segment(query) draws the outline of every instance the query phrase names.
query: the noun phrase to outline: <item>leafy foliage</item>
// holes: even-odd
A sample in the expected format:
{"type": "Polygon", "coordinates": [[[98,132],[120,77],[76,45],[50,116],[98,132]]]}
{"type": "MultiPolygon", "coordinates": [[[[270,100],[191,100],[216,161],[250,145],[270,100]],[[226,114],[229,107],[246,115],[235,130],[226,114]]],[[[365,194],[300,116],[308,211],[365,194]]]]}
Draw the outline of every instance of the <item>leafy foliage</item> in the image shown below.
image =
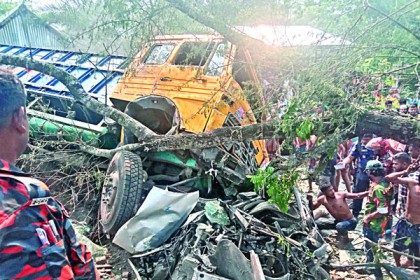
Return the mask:
{"type": "Polygon", "coordinates": [[[208,29],[190,19],[178,11],[167,5],[165,1],[131,0],[57,0],[56,3],[48,5],[43,9],[41,16],[49,22],[59,26],[73,42],[76,49],[86,51],[100,53],[107,53],[131,56],[135,56],[145,42],[157,35],[186,33],[185,30],[189,29],[189,33],[209,33],[208,29]]]}
{"type": "Polygon", "coordinates": [[[293,189],[298,178],[298,174],[295,172],[285,172],[280,175],[276,175],[276,170],[270,166],[265,169],[258,169],[256,175],[252,175],[248,177],[254,185],[255,191],[266,191],[268,196],[270,197],[270,202],[274,203],[284,212],[288,211],[289,202],[291,198],[293,193],[293,189]]]}
{"type": "Polygon", "coordinates": [[[18,3],[6,2],[2,2],[4,1],[0,2],[0,16],[3,16],[9,12],[16,7],[17,7],[18,3]]]}
{"type": "MultiPolygon", "coordinates": [[[[101,49],[105,52],[115,52],[124,49],[124,54],[135,54],[144,41],[155,35],[185,33],[214,33],[202,24],[211,23],[217,33],[238,25],[309,25],[320,29],[343,38],[348,44],[333,46],[306,46],[284,48],[274,54],[262,49],[257,51],[260,58],[254,65],[263,79],[270,75],[268,81],[276,93],[266,99],[266,108],[251,99],[256,95],[252,87],[246,91],[247,98],[252,101],[254,114],[265,115],[281,98],[290,103],[278,129],[287,135],[285,143],[290,145],[297,136],[304,140],[315,134],[320,148],[311,150],[308,157],[333,154],[344,133],[352,131],[365,110],[377,109],[372,93],[380,85],[399,85],[406,97],[414,95],[419,83],[419,45],[420,23],[419,2],[411,0],[392,0],[286,1],[269,0],[263,2],[256,0],[227,1],[223,0],[179,0],[175,1],[121,0],[58,0],[53,9],[49,9],[45,16],[52,22],[60,25],[73,37],[87,43],[87,48],[95,46],[94,50],[101,49]],[[176,9],[176,3],[186,3],[189,8],[182,13],[176,9]],[[356,76],[367,81],[362,86],[353,84],[356,76]]],[[[293,171],[273,177],[274,171],[271,166],[250,177],[257,189],[265,189],[273,202],[286,210],[291,188],[296,178],[293,171]]],[[[288,164],[293,163],[294,158],[290,157],[288,164]]]]}

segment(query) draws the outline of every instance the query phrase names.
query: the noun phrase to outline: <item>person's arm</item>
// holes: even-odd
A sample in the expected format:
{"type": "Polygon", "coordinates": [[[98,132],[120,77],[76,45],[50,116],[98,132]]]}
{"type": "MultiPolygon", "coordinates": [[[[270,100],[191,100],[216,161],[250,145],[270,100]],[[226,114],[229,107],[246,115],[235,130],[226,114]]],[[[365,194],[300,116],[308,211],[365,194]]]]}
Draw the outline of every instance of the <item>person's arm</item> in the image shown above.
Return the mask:
{"type": "Polygon", "coordinates": [[[370,191],[364,191],[366,192],[356,193],[345,193],[345,198],[352,199],[360,199],[365,197],[368,196],[369,192],[370,191]]]}
{"type": "Polygon", "coordinates": [[[312,211],[315,210],[320,207],[323,203],[324,196],[323,195],[319,197],[315,200],[315,202],[312,201],[312,197],[313,198],[311,195],[307,195],[307,197],[310,202],[311,209],[312,211]]]}
{"type": "Polygon", "coordinates": [[[363,224],[366,226],[370,226],[369,225],[372,220],[380,218],[388,215],[388,209],[387,212],[383,214],[378,210],[376,211],[365,216],[364,216],[363,220],[363,224]]]}
{"type": "Polygon", "coordinates": [[[403,176],[407,176],[409,172],[407,170],[403,170],[405,171],[395,172],[390,174],[386,176],[385,175],[385,180],[392,183],[397,184],[408,184],[408,183],[413,180],[409,178],[402,178],[403,176]]]}
{"type": "Polygon", "coordinates": [[[343,160],[340,162],[338,163],[341,164],[346,164],[346,165],[351,163],[354,159],[355,157],[351,155],[348,156],[343,160]]]}
{"type": "Polygon", "coordinates": [[[339,144],[337,151],[337,155],[339,159],[340,160],[344,159],[345,149],[344,145],[343,144],[339,144]]]}
{"type": "Polygon", "coordinates": [[[382,217],[387,216],[390,211],[390,205],[387,200],[386,197],[385,190],[377,190],[375,191],[376,195],[376,199],[375,197],[374,202],[375,203],[377,207],[376,211],[371,213],[364,216],[363,220],[363,224],[368,227],[371,221],[382,217]]]}
{"type": "Polygon", "coordinates": [[[398,153],[403,152],[403,151],[393,148],[395,147],[390,146],[389,149],[393,155],[397,154],[398,153]]]}
{"type": "Polygon", "coordinates": [[[341,161],[337,163],[339,164],[349,164],[354,161],[353,160],[359,156],[358,149],[358,144],[353,144],[350,149],[349,155],[341,161]]]}

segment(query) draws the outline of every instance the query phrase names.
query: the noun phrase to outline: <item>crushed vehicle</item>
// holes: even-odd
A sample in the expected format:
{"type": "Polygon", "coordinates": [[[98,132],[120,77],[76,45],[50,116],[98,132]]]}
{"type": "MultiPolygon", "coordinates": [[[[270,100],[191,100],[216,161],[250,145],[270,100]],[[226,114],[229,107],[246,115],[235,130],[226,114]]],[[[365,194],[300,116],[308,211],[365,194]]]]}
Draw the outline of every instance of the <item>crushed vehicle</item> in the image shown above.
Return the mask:
{"type": "MultiPolygon", "coordinates": [[[[148,151],[120,152],[115,155],[108,168],[102,194],[100,213],[101,224],[105,232],[114,237],[113,242],[130,253],[143,252],[131,258],[132,266],[144,279],[255,279],[252,274],[259,270],[260,279],[308,279],[329,279],[328,273],[319,265],[328,258],[325,242],[310,217],[308,209],[304,210],[298,194],[288,213],[284,213],[257,194],[247,191],[252,187],[246,176],[254,174],[259,167],[268,163],[268,156],[264,141],[230,142],[222,146],[197,150],[153,152],[148,151]],[[176,192],[183,202],[175,200],[176,192]],[[199,200],[195,203],[191,202],[194,196],[199,200]],[[164,189],[156,193],[156,188],[164,189]]],[[[258,100],[248,101],[243,91],[249,81],[254,84],[259,84],[250,56],[246,50],[240,50],[219,36],[180,35],[159,37],[147,44],[131,64],[109,98],[116,108],[126,113],[159,135],[172,135],[182,133],[200,133],[222,127],[246,125],[256,123],[257,119],[250,104],[257,104],[258,100]]],[[[139,142],[129,131],[122,129],[121,144],[129,144],[139,142]]],[[[261,102],[260,90],[254,88],[254,93],[261,102]]]]}
{"type": "MultiPolygon", "coordinates": [[[[222,127],[246,125],[256,123],[256,118],[249,103],[244,95],[241,84],[252,79],[257,83],[255,71],[250,67],[241,68],[245,64],[235,63],[247,58],[246,52],[241,51],[221,37],[208,35],[181,35],[177,36],[161,36],[146,45],[128,68],[109,98],[114,106],[140,122],[158,135],[172,135],[182,133],[200,133],[222,127]]],[[[135,153],[127,152],[119,152],[113,158],[108,169],[102,193],[100,212],[101,222],[105,232],[113,234],[137,211],[152,185],[178,189],[185,192],[200,190],[200,195],[234,195],[249,182],[246,176],[254,173],[258,167],[268,162],[264,141],[229,142],[221,147],[196,150],[154,152],[140,151],[135,153]]],[[[129,130],[121,129],[121,144],[129,144],[139,142],[129,130]]]]}
{"type": "MultiPolygon", "coordinates": [[[[103,98],[102,102],[111,102],[114,107],[124,112],[146,126],[157,135],[173,135],[183,133],[194,134],[213,130],[217,128],[253,124],[258,121],[251,105],[258,107],[263,101],[261,92],[258,88],[258,78],[249,54],[245,49],[241,50],[220,36],[210,35],[177,35],[175,36],[158,36],[151,42],[147,43],[121,77],[112,93],[103,98]],[[254,84],[253,94],[245,96],[244,88],[254,84]]],[[[100,219],[104,232],[113,235],[129,219],[134,216],[152,186],[159,186],[185,192],[199,190],[202,197],[231,196],[251,186],[246,176],[253,174],[259,167],[268,163],[268,156],[264,141],[231,142],[222,146],[207,149],[167,151],[161,152],[139,151],[134,152],[123,151],[117,153],[109,164],[103,188],[100,209],[100,219]]],[[[37,91],[30,96],[31,127],[33,136],[40,136],[40,131],[46,134],[65,134],[68,141],[79,138],[101,142],[101,147],[112,148],[118,139],[119,145],[141,142],[131,132],[108,119],[103,120],[76,102],[72,102],[65,92],[56,96],[42,94],[42,99],[48,99],[48,108],[60,108],[50,114],[60,111],[65,113],[54,116],[50,123],[48,114],[39,112],[42,106],[37,104],[40,98],[37,91]]],[[[91,79],[100,67],[80,76],[91,79]]],[[[74,66],[69,66],[68,71],[76,71],[74,66]]]]}
{"type": "MultiPolygon", "coordinates": [[[[300,198],[298,193],[287,214],[274,205],[269,203],[255,192],[241,192],[228,199],[198,199],[192,207],[190,203],[184,203],[184,209],[193,207],[194,209],[183,224],[174,226],[167,218],[173,215],[173,211],[164,213],[164,205],[149,206],[156,209],[160,215],[159,221],[153,215],[143,216],[144,221],[138,220],[129,227],[127,232],[115,244],[136,250],[129,260],[134,270],[140,275],[141,279],[170,279],[174,280],[189,279],[195,280],[202,279],[216,280],[225,279],[239,280],[266,279],[288,280],[293,279],[330,279],[328,272],[323,267],[329,258],[331,249],[325,241],[311,218],[306,204],[297,202],[300,198]],[[145,233],[156,227],[166,223],[167,227],[163,227],[147,238],[145,233]],[[169,227],[177,230],[163,238],[169,227]],[[300,217],[302,212],[307,217],[300,217]]],[[[149,204],[161,197],[175,201],[167,192],[153,188],[144,203],[149,204]]]]}
{"type": "MultiPolygon", "coordinates": [[[[308,210],[302,210],[302,204],[297,193],[288,213],[284,213],[257,193],[247,192],[251,186],[246,176],[254,173],[258,168],[268,163],[268,156],[264,141],[232,142],[213,148],[157,152],[147,151],[122,151],[115,154],[108,167],[102,189],[99,216],[103,231],[112,237],[129,221],[133,218],[155,188],[182,193],[200,192],[196,204],[186,203],[192,211],[185,223],[185,210],[179,219],[171,216],[178,213],[171,207],[160,207],[164,199],[156,198],[149,210],[159,213],[164,212],[173,218],[168,224],[174,223],[170,231],[165,231],[167,240],[155,232],[145,236],[143,246],[148,251],[133,256],[130,261],[137,273],[147,279],[255,279],[252,275],[258,271],[260,279],[328,279],[328,275],[320,265],[327,257],[325,242],[310,219],[308,210]],[[236,259],[237,263],[225,264],[229,259],[236,259]],[[151,246],[156,238],[161,245],[151,246]]],[[[254,96],[245,96],[244,90],[249,84],[258,85],[258,79],[248,52],[237,48],[219,36],[205,35],[159,36],[146,45],[122,75],[122,63],[117,70],[103,78],[116,83],[115,89],[103,98],[103,102],[112,102],[113,106],[129,115],[153,131],[156,135],[195,134],[223,127],[247,125],[256,123],[260,118],[253,113],[263,99],[257,87],[253,88],[254,96]]],[[[66,141],[79,140],[101,147],[114,148],[118,141],[120,145],[141,142],[132,133],[110,120],[101,118],[71,99],[65,91],[55,94],[46,94],[52,88],[29,91],[31,126],[32,136],[42,137],[60,134],[66,141]],[[41,104],[47,104],[49,109],[45,114],[41,104]]],[[[166,226],[162,215],[156,220],[153,215],[146,216],[147,227],[166,226]]],[[[97,66],[80,75],[88,81],[99,71],[106,71],[97,66]]],[[[121,244],[127,243],[133,236],[140,238],[139,234],[121,237],[121,244]]],[[[80,70],[78,65],[67,65],[68,72],[80,70]]],[[[99,84],[92,87],[93,94],[100,89],[99,84]]],[[[30,86],[35,88],[37,80],[31,80],[30,86]]]]}

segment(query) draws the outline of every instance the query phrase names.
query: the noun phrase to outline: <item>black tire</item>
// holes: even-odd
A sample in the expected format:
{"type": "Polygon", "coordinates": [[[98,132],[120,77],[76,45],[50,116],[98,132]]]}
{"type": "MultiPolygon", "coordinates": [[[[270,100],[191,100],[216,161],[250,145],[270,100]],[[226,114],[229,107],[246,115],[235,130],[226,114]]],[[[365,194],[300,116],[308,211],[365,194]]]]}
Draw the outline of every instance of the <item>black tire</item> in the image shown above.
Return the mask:
{"type": "Polygon", "coordinates": [[[146,195],[143,191],[143,184],[145,174],[142,169],[142,162],[140,157],[133,153],[126,151],[122,151],[115,154],[107,170],[102,191],[100,210],[100,219],[102,226],[104,232],[111,235],[115,234],[122,225],[135,215],[146,195]]]}

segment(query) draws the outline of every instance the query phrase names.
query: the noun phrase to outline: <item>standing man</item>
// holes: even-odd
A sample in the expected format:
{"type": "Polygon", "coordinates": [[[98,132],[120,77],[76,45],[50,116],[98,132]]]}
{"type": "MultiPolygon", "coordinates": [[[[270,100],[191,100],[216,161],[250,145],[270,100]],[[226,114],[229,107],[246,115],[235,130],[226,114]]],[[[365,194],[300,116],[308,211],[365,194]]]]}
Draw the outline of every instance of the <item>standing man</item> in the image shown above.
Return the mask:
{"type": "MultiPolygon", "coordinates": [[[[358,159],[358,163],[355,180],[355,184],[353,189],[353,193],[358,193],[366,191],[369,189],[369,178],[365,170],[367,162],[374,158],[374,152],[371,150],[366,148],[367,143],[373,138],[373,134],[365,134],[362,138],[361,142],[356,143],[351,147],[350,154],[343,160],[338,164],[352,164],[353,160],[358,159]]],[[[355,199],[353,203],[353,215],[357,218],[361,210],[362,206],[362,199],[355,199]]]]}
{"type": "Polygon", "coordinates": [[[99,275],[95,268],[94,262],[89,251],[84,244],[78,242],[67,212],[50,194],[49,188],[42,182],[32,178],[14,165],[17,159],[25,150],[28,142],[29,134],[28,118],[26,114],[26,94],[23,86],[16,76],[7,70],[0,69],[0,279],[98,279],[99,275]]]}
{"type": "MultiPolygon", "coordinates": [[[[420,186],[419,176],[415,179],[406,176],[409,174],[414,172],[412,171],[419,171],[419,159],[417,162],[413,164],[406,170],[399,172],[392,173],[386,177],[387,180],[394,183],[407,185],[408,189],[405,217],[399,220],[396,226],[404,243],[409,249],[410,256],[420,257],[420,186]]],[[[420,270],[420,261],[415,261],[414,264],[416,272],[420,270]]]]}
{"type": "MultiPolygon", "coordinates": [[[[407,197],[408,185],[400,183],[394,183],[394,189],[397,185],[398,194],[397,199],[396,211],[395,212],[398,220],[404,219],[406,211],[407,197]]],[[[404,171],[408,168],[411,163],[411,157],[406,153],[397,153],[393,158],[393,168],[394,172],[400,172],[404,171]]],[[[397,225],[396,229],[396,235],[394,243],[394,250],[401,252],[409,248],[405,244],[406,237],[404,232],[397,225]]],[[[399,267],[401,266],[400,257],[402,255],[395,253],[393,254],[396,265],[399,267]]],[[[389,178],[395,178],[395,175],[390,177],[386,175],[385,179],[389,181],[389,178]]],[[[410,260],[402,266],[411,266],[410,260]]]]}
{"type": "MultiPolygon", "coordinates": [[[[365,214],[363,218],[363,236],[376,244],[380,237],[384,235],[387,230],[391,228],[392,219],[391,214],[391,201],[394,197],[392,188],[385,179],[385,169],[383,164],[377,160],[369,160],[366,165],[366,172],[370,180],[370,186],[368,200],[366,204],[365,214]]],[[[365,247],[367,251],[367,262],[373,262],[374,258],[373,249],[372,245],[366,241],[365,243],[365,247]]],[[[375,276],[381,278],[382,274],[380,269],[375,269],[375,276]]]]}

